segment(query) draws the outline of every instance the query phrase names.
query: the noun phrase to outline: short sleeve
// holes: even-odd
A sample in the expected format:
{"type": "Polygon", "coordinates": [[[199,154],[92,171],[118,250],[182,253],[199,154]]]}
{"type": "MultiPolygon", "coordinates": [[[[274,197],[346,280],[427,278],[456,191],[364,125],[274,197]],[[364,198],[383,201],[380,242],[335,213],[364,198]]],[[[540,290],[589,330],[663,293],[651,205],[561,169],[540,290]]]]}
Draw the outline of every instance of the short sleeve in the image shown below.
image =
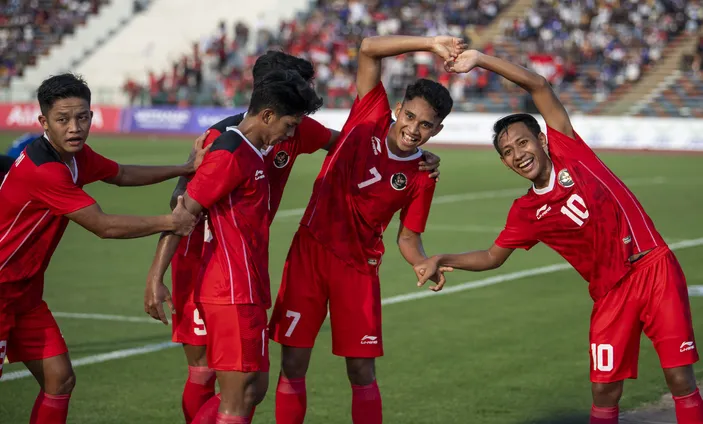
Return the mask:
{"type": "Polygon", "coordinates": [[[514,203],[509,212],[505,228],[501,232],[495,242],[496,245],[503,248],[514,249],[522,248],[523,249],[528,250],[538,243],[538,241],[532,237],[529,227],[520,217],[520,209],[517,205],[517,203],[514,203]]]}
{"type": "Polygon", "coordinates": [[[119,165],[115,162],[97,153],[87,145],[85,145],[81,151],[81,159],[78,164],[78,169],[80,181],[84,184],[88,184],[94,182],[112,178],[118,175],[119,169],[119,165]]]}
{"type": "Polygon", "coordinates": [[[197,170],[194,177],[188,184],[186,190],[190,197],[200,204],[203,208],[207,209],[224,197],[245,181],[239,162],[242,154],[238,148],[242,142],[233,132],[228,131],[216,139],[212,148],[206,155],[202,163],[197,170]]]}
{"type": "Polygon", "coordinates": [[[583,159],[585,155],[595,157],[595,154],[592,150],[574,130],[574,139],[550,127],[547,127],[547,137],[549,154],[561,158],[574,158],[583,159]]]}
{"type": "Polygon", "coordinates": [[[345,132],[356,126],[365,122],[377,122],[386,119],[390,119],[391,114],[390,105],[388,101],[386,90],[380,81],[377,86],[361,99],[356,98],[352,106],[349,117],[344,125],[343,132],[345,132]]]}
{"type": "Polygon", "coordinates": [[[409,204],[401,210],[400,218],[403,226],[417,233],[422,233],[425,231],[436,186],[436,181],[428,177],[425,172],[419,178],[427,178],[428,183],[422,184],[414,194],[409,204]]]}
{"type": "Polygon", "coordinates": [[[297,136],[299,145],[300,153],[307,154],[313,153],[321,149],[327,145],[331,137],[331,131],[323,125],[313,119],[305,116],[297,128],[297,136]]]}
{"type": "Polygon", "coordinates": [[[69,214],[94,204],[95,200],[91,197],[81,188],[74,183],[70,172],[65,165],[57,163],[42,165],[37,172],[38,179],[31,189],[32,196],[40,202],[46,205],[53,214],[59,216],[69,214]]]}

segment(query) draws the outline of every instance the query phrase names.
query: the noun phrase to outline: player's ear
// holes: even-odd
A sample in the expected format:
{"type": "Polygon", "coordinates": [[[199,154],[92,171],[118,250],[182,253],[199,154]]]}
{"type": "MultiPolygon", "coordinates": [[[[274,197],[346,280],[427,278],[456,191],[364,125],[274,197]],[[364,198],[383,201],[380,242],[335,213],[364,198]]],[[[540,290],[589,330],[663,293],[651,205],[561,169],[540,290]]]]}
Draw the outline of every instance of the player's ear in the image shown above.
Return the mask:
{"type": "Polygon", "coordinates": [[[501,155],[500,157],[502,162],[506,167],[510,168],[509,164],[507,162],[503,156],[501,155]]]}
{"type": "Polygon", "coordinates": [[[260,112],[260,117],[263,123],[267,125],[274,121],[275,115],[274,111],[272,109],[266,108],[260,112]]]}
{"type": "Polygon", "coordinates": [[[44,131],[48,131],[48,122],[47,117],[43,115],[39,115],[38,118],[38,120],[44,131]]]}
{"type": "Polygon", "coordinates": [[[547,146],[547,139],[546,135],[542,132],[539,133],[538,139],[542,147],[546,152],[547,146]]]}
{"type": "Polygon", "coordinates": [[[401,102],[397,102],[396,107],[394,113],[397,121],[399,118],[402,107],[402,103],[401,102]]]}
{"type": "Polygon", "coordinates": [[[443,124],[439,124],[439,125],[435,127],[435,130],[434,128],[431,134],[431,137],[433,137],[440,133],[443,128],[443,124]]]}

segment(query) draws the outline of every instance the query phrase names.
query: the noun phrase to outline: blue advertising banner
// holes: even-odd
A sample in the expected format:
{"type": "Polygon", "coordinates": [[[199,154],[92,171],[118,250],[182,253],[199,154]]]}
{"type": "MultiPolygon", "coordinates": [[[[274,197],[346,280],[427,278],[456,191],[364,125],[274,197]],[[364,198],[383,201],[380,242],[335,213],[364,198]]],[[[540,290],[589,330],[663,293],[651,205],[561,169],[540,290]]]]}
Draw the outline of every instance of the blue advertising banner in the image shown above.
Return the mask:
{"type": "Polygon", "coordinates": [[[212,125],[230,116],[246,111],[246,108],[188,108],[166,107],[153,107],[151,108],[129,108],[124,110],[122,122],[122,132],[129,133],[142,133],[146,132],[184,134],[199,134],[205,131],[212,125]]]}

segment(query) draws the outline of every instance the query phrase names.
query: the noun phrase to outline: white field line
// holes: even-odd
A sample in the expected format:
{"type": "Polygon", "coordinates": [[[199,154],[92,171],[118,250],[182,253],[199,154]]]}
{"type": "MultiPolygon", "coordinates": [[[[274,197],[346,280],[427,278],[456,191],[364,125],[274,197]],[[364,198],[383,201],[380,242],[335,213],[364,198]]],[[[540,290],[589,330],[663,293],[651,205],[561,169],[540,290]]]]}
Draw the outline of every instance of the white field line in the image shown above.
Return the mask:
{"type": "MultiPolygon", "coordinates": [[[[412,301],[431,297],[435,297],[488,286],[529,277],[548,274],[568,269],[571,265],[564,263],[560,263],[495,276],[475,281],[470,281],[454,286],[446,287],[441,292],[424,291],[394,296],[381,300],[384,306],[412,301]]],[[[141,347],[121,350],[86,357],[71,361],[74,367],[105,362],[163,350],[175,347],[180,345],[169,342],[150,344],[141,347]]],[[[678,241],[668,245],[673,250],[684,249],[703,245],[703,238],[678,241]]],[[[111,320],[105,317],[115,317],[115,315],[54,313],[55,316],[60,316],[76,318],[100,319],[111,320]]],[[[0,383],[19,379],[31,376],[28,370],[8,372],[2,376],[0,383]]],[[[132,317],[121,317],[116,321],[141,322],[151,318],[122,319],[132,317]]],[[[161,323],[154,320],[150,320],[156,323],[161,323]]]]}
{"type": "MultiPolygon", "coordinates": [[[[433,199],[433,204],[448,204],[460,202],[500,198],[507,198],[516,197],[526,193],[529,187],[527,184],[525,187],[480,191],[464,193],[438,196],[433,199]]],[[[653,184],[666,184],[667,178],[660,176],[655,177],[635,178],[623,180],[629,186],[633,186],[653,184]]],[[[278,211],[274,223],[281,218],[298,217],[303,215],[305,208],[297,208],[293,209],[287,209],[278,211]]]]}

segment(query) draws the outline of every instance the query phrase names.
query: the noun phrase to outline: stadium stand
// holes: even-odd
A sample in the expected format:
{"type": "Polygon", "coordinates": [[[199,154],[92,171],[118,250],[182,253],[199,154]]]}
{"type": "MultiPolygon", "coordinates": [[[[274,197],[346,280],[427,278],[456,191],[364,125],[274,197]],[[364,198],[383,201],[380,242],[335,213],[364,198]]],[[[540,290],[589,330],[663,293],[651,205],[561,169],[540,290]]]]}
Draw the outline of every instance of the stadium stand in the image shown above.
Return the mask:
{"type": "MultiPolygon", "coordinates": [[[[133,104],[226,105],[240,106],[247,103],[251,82],[250,69],[256,56],[269,48],[280,48],[313,61],[317,69],[317,87],[325,97],[327,107],[349,107],[354,94],[353,83],[354,55],[359,39],[362,35],[398,33],[428,35],[447,32],[469,38],[492,23],[511,1],[469,0],[424,1],[418,2],[384,0],[375,2],[319,0],[308,12],[291,21],[281,23],[279,31],[257,30],[241,23],[235,24],[231,36],[224,21],[206,41],[193,44],[191,53],[184,56],[166,72],[150,73],[146,87],[131,78],[124,86],[133,104]],[[253,51],[242,48],[253,39],[253,51]]],[[[489,52],[499,54],[540,71],[559,90],[561,98],[572,112],[595,114],[602,112],[604,105],[631,87],[682,37],[698,29],[703,19],[703,8],[696,2],[661,0],[646,2],[623,1],[615,3],[606,1],[574,1],[568,2],[531,0],[526,15],[499,22],[501,34],[483,47],[489,52]]],[[[518,87],[510,87],[494,75],[480,72],[452,77],[441,72],[441,65],[422,54],[393,60],[386,68],[384,79],[391,95],[397,97],[410,79],[425,76],[435,78],[449,87],[459,109],[482,112],[512,112],[530,105],[518,87]]]]}
{"type": "Polygon", "coordinates": [[[60,43],[65,36],[74,33],[77,27],[85,24],[89,16],[98,13],[108,0],[66,0],[62,1],[44,0],[11,0],[0,3],[0,87],[8,87],[12,77],[22,76],[26,68],[36,64],[38,57],[48,53],[51,48],[60,43]]]}

